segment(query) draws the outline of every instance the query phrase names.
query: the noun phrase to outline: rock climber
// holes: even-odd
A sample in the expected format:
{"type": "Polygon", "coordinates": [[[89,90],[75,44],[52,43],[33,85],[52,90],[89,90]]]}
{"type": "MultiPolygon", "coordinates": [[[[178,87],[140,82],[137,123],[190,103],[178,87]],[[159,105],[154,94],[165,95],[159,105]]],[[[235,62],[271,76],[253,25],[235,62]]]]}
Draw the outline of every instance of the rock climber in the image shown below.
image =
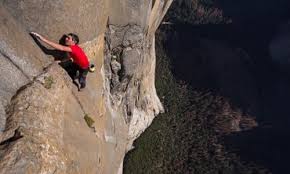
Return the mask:
{"type": "Polygon", "coordinates": [[[79,40],[78,36],[76,34],[70,33],[66,35],[65,36],[65,45],[61,45],[48,40],[46,38],[35,32],[31,32],[31,35],[42,41],[52,47],[60,51],[64,51],[68,53],[68,58],[66,59],[71,59],[73,62],[72,66],[74,74],[73,80],[74,79],[78,78],[80,86],[79,90],[85,88],[86,84],[86,77],[88,73],[90,64],[88,59],[86,55],[82,49],[78,46],[79,40]]]}

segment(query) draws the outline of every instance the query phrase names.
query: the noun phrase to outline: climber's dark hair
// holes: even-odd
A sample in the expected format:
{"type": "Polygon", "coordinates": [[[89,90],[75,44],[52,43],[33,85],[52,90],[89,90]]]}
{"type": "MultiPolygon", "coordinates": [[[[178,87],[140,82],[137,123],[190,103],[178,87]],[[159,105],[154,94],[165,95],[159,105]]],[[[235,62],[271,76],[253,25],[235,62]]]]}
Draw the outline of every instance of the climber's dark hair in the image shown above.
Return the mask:
{"type": "Polygon", "coordinates": [[[72,33],[67,34],[72,37],[73,41],[77,44],[79,43],[79,38],[76,34],[72,33]]]}

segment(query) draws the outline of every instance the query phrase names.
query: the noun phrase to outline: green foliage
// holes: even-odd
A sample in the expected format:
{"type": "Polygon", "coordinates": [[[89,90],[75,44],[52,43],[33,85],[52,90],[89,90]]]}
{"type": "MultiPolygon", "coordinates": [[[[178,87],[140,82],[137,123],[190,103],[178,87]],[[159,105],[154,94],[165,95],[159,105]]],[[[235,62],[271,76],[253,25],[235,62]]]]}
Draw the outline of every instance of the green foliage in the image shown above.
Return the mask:
{"type": "Polygon", "coordinates": [[[214,5],[214,0],[200,0],[200,3],[206,5],[210,6],[213,5],[214,5]]]}
{"type": "Polygon", "coordinates": [[[95,121],[87,114],[85,114],[84,118],[88,126],[88,127],[92,128],[95,121]]]}
{"type": "Polygon", "coordinates": [[[46,89],[50,89],[51,88],[53,83],[54,83],[53,78],[52,76],[47,76],[49,77],[45,77],[44,80],[44,86],[46,89]]]}
{"type": "Polygon", "coordinates": [[[165,17],[165,21],[169,21],[174,23],[177,22],[193,24],[212,24],[229,23],[230,19],[226,17],[224,17],[223,12],[221,9],[219,9],[213,0],[177,0],[172,2],[172,4],[166,16],[165,17]]]}
{"type": "Polygon", "coordinates": [[[124,174],[184,174],[188,173],[201,174],[241,174],[266,173],[266,171],[261,170],[255,165],[244,164],[235,154],[226,152],[222,143],[219,139],[220,135],[216,131],[220,123],[218,122],[224,118],[223,108],[228,102],[224,99],[207,92],[201,92],[195,91],[189,88],[186,83],[177,81],[171,73],[171,67],[169,59],[163,50],[161,42],[157,37],[156,46],[157,50],[156,71],[156,87],[158,94],[162,101],[165,107],[165,113],[160,115],[154,120],[152,124],[135,142],[135,149],[130,152],[126,155],[124,166],[124,174]]]}

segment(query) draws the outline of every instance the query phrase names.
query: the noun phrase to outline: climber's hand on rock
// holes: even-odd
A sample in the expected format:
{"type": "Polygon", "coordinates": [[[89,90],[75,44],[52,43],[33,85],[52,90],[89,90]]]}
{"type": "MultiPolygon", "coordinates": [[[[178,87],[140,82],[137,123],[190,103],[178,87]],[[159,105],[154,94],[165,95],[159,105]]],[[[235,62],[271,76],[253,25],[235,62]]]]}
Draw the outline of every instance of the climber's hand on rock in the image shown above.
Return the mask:
{"type": "Polygon", "coordinates": [[[35,32],[30,32],[30,34],[38,39],[42,39],[42,36],[39,34],[35,32]]]}

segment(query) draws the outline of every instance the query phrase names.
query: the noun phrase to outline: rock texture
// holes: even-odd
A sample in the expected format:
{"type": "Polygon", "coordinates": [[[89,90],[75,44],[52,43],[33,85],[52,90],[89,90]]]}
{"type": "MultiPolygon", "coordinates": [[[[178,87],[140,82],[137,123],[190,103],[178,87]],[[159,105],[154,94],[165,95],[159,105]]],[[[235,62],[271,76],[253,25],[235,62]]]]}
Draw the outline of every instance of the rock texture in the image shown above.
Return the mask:
{"type": "Polygon", "coordinates": [[[14,96],[7,110],[7,120],[4,133],[0,135],[1,141],[1,159],[0,164],[1,168],[0,172],[4,174],[13,173],[65,173],[67,168],[65,156],[63,152],[64,145],[63,142],[63,134],[64,107],[67,93],[71,92],[66,87],[65,81],[61,76],[64,72],[55,66],[49,68],[48,71],[42,74],[29,84],[23,87],[19,93],[14,96]]]}
{"type": "Polygon", "coordinates": [[[28,31],[37,31],[51,38],[52,39],[57,40],[65,33],[74,32],[78,34],[82,41],[86,41],[93,40],[102,29],[103,27],[99,24],[103,24],[102,21],[106,14],[104,14],[106,8],[103,0],[98,1],[96,0],[72,0],[68,1],[62,0],[51,0],[49,1],[43,0],[21,1],[15,0],[3,0],[3,4],[9,11],[28,31]]]}
{"type": "Polygon", "coordinates": [[[154,117],[161,112],[163,112],[163,108],[156,93],[154,81],[155,81],[155,40],[154,35],[156,30],[172,1],[162,1],[156,0],[153,5],[151,1],[142,2],[140,6],[130,1],[129,1],[123,5],[131,7],[134,9],[140,9],[148,13],[141,13],[141,17],[136,18],[136,15],[127,14],[129,21],[118,20],[120,16],[111,16],[107,29],[105,40],[106,44],[105,53],[105,88],[107,100],[107,105],[113,113],[118,113],[122,115],[125,123],[128,127],[128,140],[127,151],[131,148],[133,142],[151,123],[154,117]],[[140,18],[147,23],[140,23],[140,18]]]}
{"type": "Polygon", "coordinates": [[[49,59],[45,57],[43,53],[39,50],[33,42],[29,35],[26,34],[22,28],[22,26],[18,24],[2,5],[0,8],[0,35],[1,39],[0,44],[0,67],[1,71],[0,78],[1,78],[0,91],[0,108],[0,131],[4,130],[5,120],[5,114],[4,109],[8,104],[11,97],[15,94],[18,89],[31,81],[35,77],[43,71],[43,68],[49,64],[49,59]]]}
{"type": "Polygon", "coordinates": [[[105,174],[122,173],[123,159],[126,153],[132,146],[133,141],[149,126],[155,116],[164,110],[155,91],[154,78],[155,62],[154,35],[172,0],[139,1],[125,0],[97,0],[72,0],[30,1],[2,0],[0,4],[0,66],[1,72],[0,96],[0,173],[100,173],[105,174]],[[58,65],[53,63],[51,55],[58,59],[58,55],[49,47],[43,53],[38,44],[28,35],[29,31],[36,31],[52,40],[57,42],[63,34],[71,32],[78,34],[80,38],[80,45],[85,51],[91,62],[96,65],[96,73],[88,74],[88,84],[84,91],[78,92],[66,72],[58,65]],[[93,128],[89,128],[84,119],[84,115],[89,115],[95,122],[93,128]]]}

